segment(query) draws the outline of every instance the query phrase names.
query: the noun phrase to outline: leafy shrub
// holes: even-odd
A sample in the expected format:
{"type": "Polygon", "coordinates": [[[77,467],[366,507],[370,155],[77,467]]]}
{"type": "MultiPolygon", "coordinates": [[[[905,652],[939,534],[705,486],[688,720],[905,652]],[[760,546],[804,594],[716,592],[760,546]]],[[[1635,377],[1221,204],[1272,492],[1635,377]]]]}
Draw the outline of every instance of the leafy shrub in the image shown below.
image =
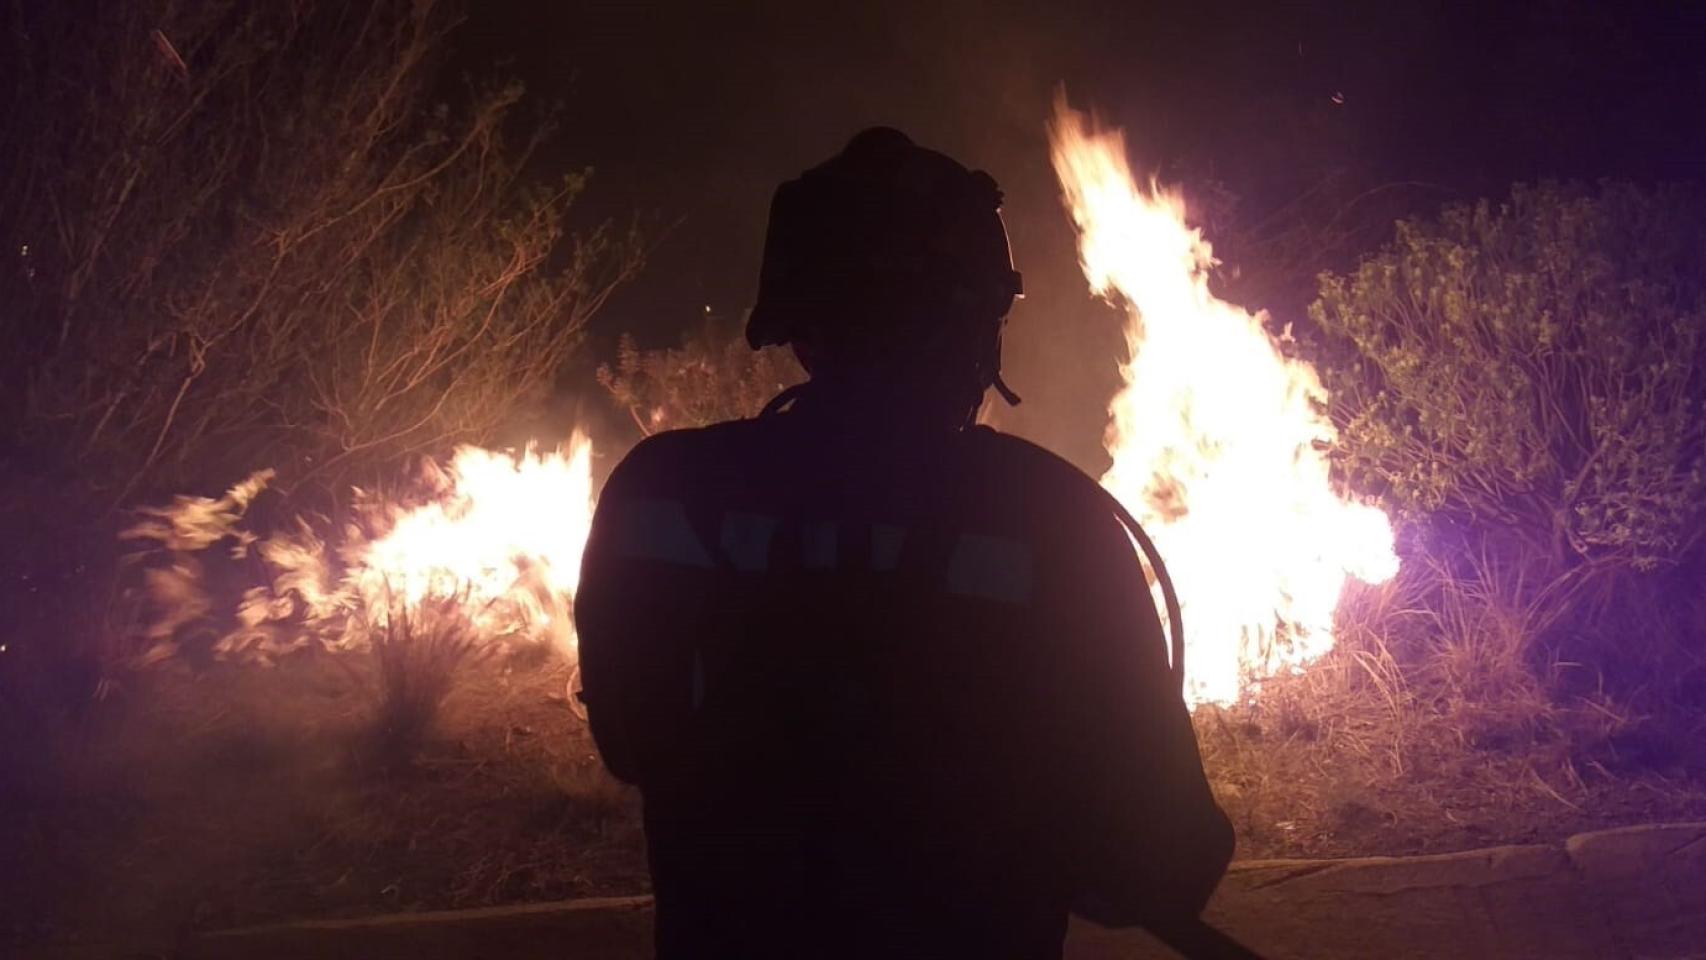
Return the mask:
{"type": "Polygon", "coordinates": [[[1324,275],[1311,317],[1329,339],[1323,371],[1341,438],[1340,469],[1352,486],[1382,495],[1407,523],[1407,551],[1439,563],[1438,588],[1428,604],[1462,622],[1465,597],[1496,603],[1529,643],[1566,626],[1576,635],[1617,629],[1638,635],[1612,638],[1624,649],[1660,630],[1649,615],[1630,631],[1628,598],[1667,582],[1676,588],[1697,564],[1706,523],[1706,199],[1694,189],[1607,183],[1594,188],[1552,184],[1516,187],[1506,201],[1449,207],[1437,220],[1401,222],[1394,241],[1347,276],[1324,275]]]}

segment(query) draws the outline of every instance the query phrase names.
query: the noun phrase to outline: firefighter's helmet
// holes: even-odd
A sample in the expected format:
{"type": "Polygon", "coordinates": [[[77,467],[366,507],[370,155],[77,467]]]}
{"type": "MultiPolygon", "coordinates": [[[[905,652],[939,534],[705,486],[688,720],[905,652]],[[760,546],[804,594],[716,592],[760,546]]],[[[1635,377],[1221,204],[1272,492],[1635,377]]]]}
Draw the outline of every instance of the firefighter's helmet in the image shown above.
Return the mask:
{"type": "Polygon", "coordinates": [[[898,130],[879,127],[859,132],[837,156],[778,187],[772,202],[757,300],[748,317],[747,339],[754,348],[808,341],[826,354],[861,363],[882,363],[897,352],[922,351],[933,361],[975,368],[979,390],[995,385],[1011,403],[1017,400],[1000,380],[1000,334],[1005,317],[1022,290],[1000,214],[1002,194],[988,173],[970,170],[942,153],[919,147],[898,130]]]}

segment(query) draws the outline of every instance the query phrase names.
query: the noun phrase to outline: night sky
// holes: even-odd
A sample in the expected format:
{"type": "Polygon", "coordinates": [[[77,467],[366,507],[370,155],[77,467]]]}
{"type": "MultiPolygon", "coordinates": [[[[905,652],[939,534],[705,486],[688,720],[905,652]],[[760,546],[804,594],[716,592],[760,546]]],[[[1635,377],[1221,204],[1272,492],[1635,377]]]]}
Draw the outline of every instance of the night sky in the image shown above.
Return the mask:
{"type": "MultiPolygon", "coordinates": [[[[1125,128],[1136,158],[1197,198],[1211,181],[1234,194],[1246,222],[1282,210],[1331,170],[1362,184],[1408,183],[1398,212],[1431,210],[1446,200],[1501,195],[1513,180],[1546,177],[1699,179],[1706,171],[1706,3],[1649,5],[1568,1],[1478,4],[1155,4],[1076,0],[1034,5],[873,1],[828,4],[526,3],[478,3],[460,37],[462,59],[474,69],[502,62],[525,79],[537,97],[564,102],[553,163],[597,170],[584,209],[589,217],[642,212],[669,224],[643,276],[596,320],[595,351],[623,329],[662,345],[710,309],[737,319],[753,296],[768,200],[776,183],[829,156],[858,128],[886,123],[995,176],[1005,188],[1012,245],[1030,290],[1008,329],[1007,378],[1028,402],[1000,421],[1097,470],[1102,412],[1118,381],[1119,317],[1088,299],[1048,162],[1043,128],[1056,87],[1125,128]]],[[[1302,306],[1265,303],[1283,320],[1302,306]]],[[[1348,265],[1341,254],[1310,269],[1348,265]]]]}

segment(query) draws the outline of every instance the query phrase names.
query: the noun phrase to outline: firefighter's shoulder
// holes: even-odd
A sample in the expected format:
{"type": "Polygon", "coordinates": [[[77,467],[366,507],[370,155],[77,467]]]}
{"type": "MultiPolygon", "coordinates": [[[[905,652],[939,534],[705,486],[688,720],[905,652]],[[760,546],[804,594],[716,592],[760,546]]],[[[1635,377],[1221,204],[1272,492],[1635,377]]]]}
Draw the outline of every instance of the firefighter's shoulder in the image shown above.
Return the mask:
{"type": "Polygon", "coordinates": [[[1085,472],[1061,456],[1031,441],[984,426],[980,426],[966,432],[973,454],[983,461],[983,466],[998,475],[1026,480],[1040,485],[1049,492],[1085,498],[1096,495],[1100,488],[1085,472]]]}
{"type": "Polygon", "coordinates": [[[980,461],[979,466],[999,483],[1007,486],[1054,522],[1065,520],[1080,535],[1089,534],[1124,538],[1125,534],[1106,491],[1085,472],[1061,456],[1031,441],[980,425],[966,433],[974,455],[980,461]]]}
{"type": "Polygon", "coordinates": [[[716,471],[732,462],[729,455],[749,437],[754,421],[746,420],[659,432],[646,437],[624,456],[612,473],[601,497],[657,494],[668,492],[686,483],[705,483],[708,471],[716,471]]]}

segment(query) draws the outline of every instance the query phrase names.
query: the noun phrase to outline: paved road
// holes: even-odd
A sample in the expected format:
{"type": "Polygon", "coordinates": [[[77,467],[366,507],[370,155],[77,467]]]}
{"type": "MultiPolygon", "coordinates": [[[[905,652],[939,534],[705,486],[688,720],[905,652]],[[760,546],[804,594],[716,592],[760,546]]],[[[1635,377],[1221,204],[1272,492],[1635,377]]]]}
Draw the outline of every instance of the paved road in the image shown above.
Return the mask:
{"type": "MultiPolygon", "coordinates": [[[[1706,823],[1644,826],[1579,835],[1560,846],[1513,846],[1431,857],[1314,861],[1269,861],[1236,863],[1208,911],[1208,918],[1274,960],[1409,960],[1413,958],[1545,960],[1706,960],[1706,823]]],[[[629,898],[292,925],[209,935],[179,954],[187,960],[271,960],[275,958],[453,960],[642,960],[650,955],[649,900],[629,898]]],[[[1067,960],[1144,960],[1176,956],[1142,935],[1078,925],[1069,936],[1067,960]]]]}
{"type": "MultiPolygon", "coordinates": [[[[1639,827],[1579,835],[1560,846],[1515,846],[1428,857],[1317,861],[1269,861],[1236,864],[1206,914],[1209,920],[1274,959],[1333,958],[1560,960],[1676,960],[1706,957],[1706,823],[1639,827]]],[[[1133,960],[1174,956],[1139,934],[1107,931],[1075,926],[1067,950],[1070,960],[1133,960]]]]}

